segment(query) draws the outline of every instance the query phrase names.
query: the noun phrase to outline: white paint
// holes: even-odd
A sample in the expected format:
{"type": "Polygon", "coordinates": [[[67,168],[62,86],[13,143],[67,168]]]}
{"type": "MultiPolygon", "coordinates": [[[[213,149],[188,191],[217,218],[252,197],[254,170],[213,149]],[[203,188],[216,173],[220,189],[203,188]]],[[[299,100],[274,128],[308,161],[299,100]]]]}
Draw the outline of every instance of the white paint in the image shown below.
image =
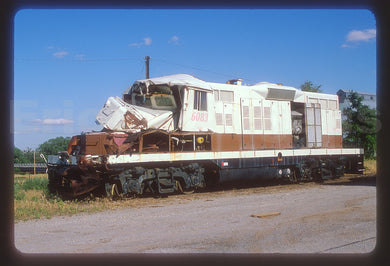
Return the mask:
{"type": "Polygon", "coordinates": [[[145,153],[128,155],[130,154],[122,155],[109,155],[107,161],[108,164],[136,163],[155,162],[164,161],[168,162],[173,161],[209,160],[224,159],[253,158],[258,158],[277,157],[278,153],[281,152],[283,157],[288,156],[299,156],[322,155],[355,155],[362,154],[362,149],[324,149],[309,149],[287,150],[268,150],[246,151],[209,152],[207,151],[190,152],[164,153],[145,153]]]}

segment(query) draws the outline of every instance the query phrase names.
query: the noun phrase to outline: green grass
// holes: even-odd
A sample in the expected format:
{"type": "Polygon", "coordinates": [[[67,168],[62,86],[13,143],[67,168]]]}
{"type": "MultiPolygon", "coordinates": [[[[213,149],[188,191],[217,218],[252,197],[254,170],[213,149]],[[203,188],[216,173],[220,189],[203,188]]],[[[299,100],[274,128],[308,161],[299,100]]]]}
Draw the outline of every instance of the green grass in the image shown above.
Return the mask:
{"type": "Polygon", "coordinates": [[[83,200],[68,200],[64,201],[58,196],[50,194],[47,187],[48,181],[47,175],[27,175],[22,177],[18,174],[14,181],[14,217],[15,221],[24,221],[34,219],[50,218],[56,216],[68,216],[83,213],[90,213],[127,207],[135,207],[146,204],[142,199],[135,200],[129,199],[114,201],[108,198],[100,198],[88,197],[83,200]]]}
{"type": "Polygon", "coordinates": [[[365,174],[376,174],[377,165],[376,164],[376,160],[370,159],[372,160],[366,160],[365,159],[364,164],[365,170],[366,168],[365,174]]]}
{"type": "Polygon", "coordinates": [[[48,182],[48,178],[40,177],[35,177],[33,178],[29,178],[25,179],[21,182],[17,183],[18,187],[19,185],[21,190],[22,189],[26,191],[29,190],[43,190],[43,191],[47,189],[48,182]]]}
{"type": "Polygon", "coordinates": [[[76,201],[64,201],[60,198],[49,193],[47,185],[48,185],[48,176],[36,175],[37,176],[23,177],[16,178],[14,182],[14,212],[15,221],[35,219],[48,218],[55,216],[71,215],[82,212],[88,212],[98,210],[103,210],[99,206],[96,201],[87,200],[82,202],[76,201]]]}

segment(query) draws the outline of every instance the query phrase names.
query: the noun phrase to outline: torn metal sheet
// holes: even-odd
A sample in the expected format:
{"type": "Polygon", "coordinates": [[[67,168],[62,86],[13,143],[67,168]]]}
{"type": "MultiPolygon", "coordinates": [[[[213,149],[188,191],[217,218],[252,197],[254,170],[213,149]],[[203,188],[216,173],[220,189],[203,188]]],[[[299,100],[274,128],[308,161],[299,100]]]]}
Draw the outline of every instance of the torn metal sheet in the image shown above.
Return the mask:
{"type": "Polygon", "coordinates": [[[112,131],[137,132],[148,129],[160,129],[168,131],[173,131],[173,112],[168,110],[157,110],[138,106],[126,103],[118,97],[109,97],[102,109],[99,112],[96,117],[97,123],[101,124],[105,128],[112,131]]]}

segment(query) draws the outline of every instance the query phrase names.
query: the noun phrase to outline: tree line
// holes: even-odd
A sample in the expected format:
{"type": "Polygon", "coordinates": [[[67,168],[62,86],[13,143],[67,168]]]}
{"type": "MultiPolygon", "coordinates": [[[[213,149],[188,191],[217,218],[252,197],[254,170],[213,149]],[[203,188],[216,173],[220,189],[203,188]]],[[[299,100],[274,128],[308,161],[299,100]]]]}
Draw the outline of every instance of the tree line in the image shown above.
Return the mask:
{"type": "MultiPolygon", "coordinates": [[[[45,155],[45,156],[50,155],[55,155],[59,152],[67,150],[68,145],[71,138],[69,137],[64,137],[60,136],[49,140],[39,145],[35,152],[35,163],[44,163],[44,160],[40,156],[41,153],[45,155]]],[[[30,148],[24,151],[23,151],[16,147],[14,147],[14,163],[34,163],[34,151],[30,148]]]]}

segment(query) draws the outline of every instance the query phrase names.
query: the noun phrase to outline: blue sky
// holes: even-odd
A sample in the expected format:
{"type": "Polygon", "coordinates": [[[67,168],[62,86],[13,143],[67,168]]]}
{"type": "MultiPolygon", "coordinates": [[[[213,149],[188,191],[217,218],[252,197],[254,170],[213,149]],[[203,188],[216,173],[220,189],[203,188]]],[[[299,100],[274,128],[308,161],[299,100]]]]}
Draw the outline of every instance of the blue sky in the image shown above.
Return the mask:
{"type": "Polygon", "coordinates": [[[209,82],[223,82],[235,78],[242,78],[247,85],[263,81],[282,83],[297,88],[307,80],[322,86],[323,92],[333,94],[342,89],[376,93],[376,17],[368,10],[155,10],[26,10],[18,11],[14,21],[14,143],[19,149],[35,148],[52,137],[77,135],[84,131],[101,130],[101,126],[95,125],[95,117],[109,96],[118,96],[136,80],[145,78],[145,56],[150,56],[150,77],[187,73],[209,82]]]}

